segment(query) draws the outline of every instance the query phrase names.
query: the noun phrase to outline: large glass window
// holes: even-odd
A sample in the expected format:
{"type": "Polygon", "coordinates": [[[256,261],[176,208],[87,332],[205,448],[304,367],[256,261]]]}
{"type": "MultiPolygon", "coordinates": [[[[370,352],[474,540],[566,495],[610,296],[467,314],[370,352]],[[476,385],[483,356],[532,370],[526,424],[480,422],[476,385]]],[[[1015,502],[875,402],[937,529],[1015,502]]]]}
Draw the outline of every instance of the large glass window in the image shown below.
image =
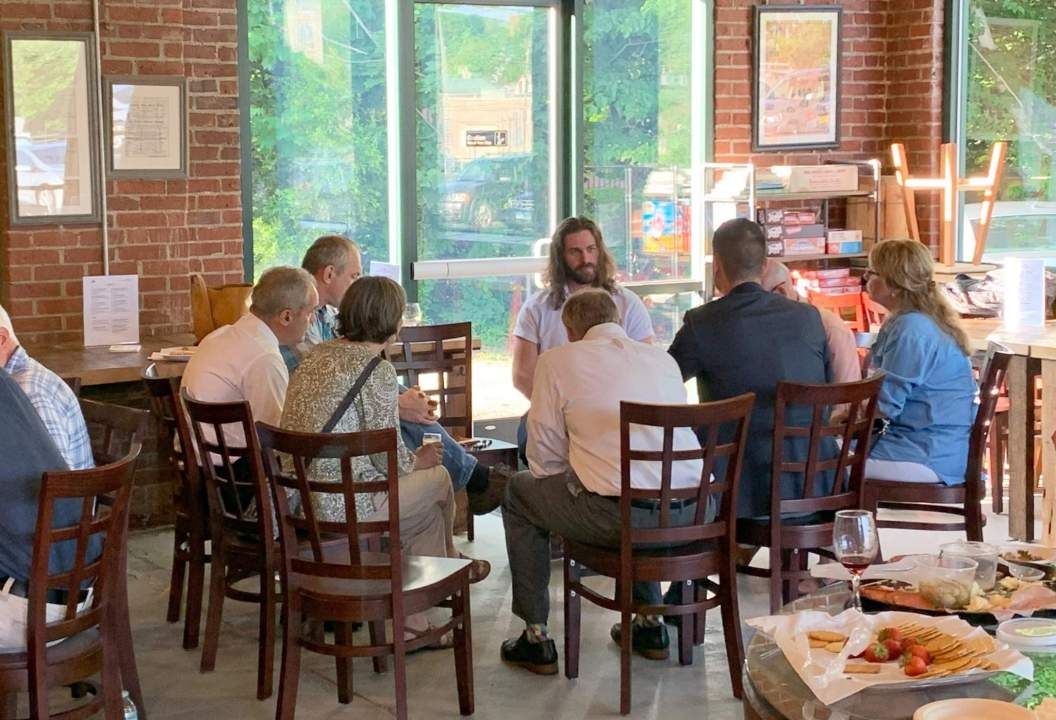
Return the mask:
{"type": "MultiPolygon", "coordinates": [[[[417,139],[418,258],[452,260],[532,256],[537,240],[549,234],[551,219],[551,102],[548,10],[534,7],[497,7],[420,3],[415,8],[417,139]]],[[[473,362],[479,396],[489,401],[477,404],[484,417],[522,413],[526,402],[511,386],[509,341],[520,305],[532,289],[527,276],[501,276],[498,266],[494,277],[419,282],[419,297],[427,323],[471,321],[483,347],[473,362]]]]}
{"type": "Polygon", "coordinates": [[[385,5],[379,0],[248,0],[250,75],[250,118],[252,145],[253,249],[255,275],[276,264],[299,265],[304,251],[320,234],[340,233],[354,239],[364,251],[364,261],[389,261],[388,231],[385,32],[385,5]]]}
{"type": "MultiPolygon", "coordinates": [[[[1009,140],[1008,158],[987,241],[986,259],[998,260],[1012,255],[1044,258],[1049,266],[1056,265],[1056,5],[1050,0],[967,0],[966,5],[966,86],[963,152],[968,174],[986,174],[991,143],[998,140],[1009,140]]],[[[971,251],[980,214],[981,200],[969,194],[964,205],[964,246],[971,251]]]]}
{"type": "MultiPolygon", "coordinates": [[[[690,278],[691,231],[690,212],[692,2],[688,0],[658,0],[651,2],[620,0],[586,0],[584,7],[584,163],[585,213],[599,220],[608,245],[616,259],[622,282],[690,278]]],[[[646,298],[659,342],[669,342],[692,296],[686,294],[646,298]]]]}

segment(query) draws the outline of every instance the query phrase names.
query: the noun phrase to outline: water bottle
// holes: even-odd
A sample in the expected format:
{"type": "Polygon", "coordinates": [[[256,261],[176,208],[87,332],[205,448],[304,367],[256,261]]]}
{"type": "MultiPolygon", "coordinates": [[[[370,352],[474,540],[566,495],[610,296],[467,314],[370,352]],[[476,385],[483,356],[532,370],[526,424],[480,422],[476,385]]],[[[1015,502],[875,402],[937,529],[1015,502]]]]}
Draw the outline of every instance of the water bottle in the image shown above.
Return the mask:
{"type": "Polygon", "coordinates": [[[123,720],[138,720],[139,717],[137,708],[132,699],[131,699],[127,690],[122,690],[123,712],[123,720]]]}

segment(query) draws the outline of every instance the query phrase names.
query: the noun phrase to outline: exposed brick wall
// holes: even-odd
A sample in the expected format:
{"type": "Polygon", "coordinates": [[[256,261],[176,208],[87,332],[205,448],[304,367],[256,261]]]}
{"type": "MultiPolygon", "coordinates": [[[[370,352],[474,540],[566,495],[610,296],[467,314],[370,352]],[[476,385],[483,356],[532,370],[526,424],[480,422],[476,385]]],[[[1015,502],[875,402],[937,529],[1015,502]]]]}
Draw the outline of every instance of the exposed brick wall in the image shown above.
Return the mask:
{"type": "MultiPolygon", "coordinates": [[[[187,78],[189,113],[189,178],[176,180],[120,180],[106,182],[110,233],[110,272],[140,275],[141,333],[149,335],[190,330],[188,272],[203,272],[211,284],[242,281],[242,251],[237,60],[236,0],[101,0],[100,32],[103,75],[181,75],[187,78]]],[[[10,224],[6,187],[7,137],[0,141],[0,281],[0,300],[10,311],[20,337],[37,343],[81,338],[81,277],[102,272],[102,235],[99,225],[55,225],[13,228],[10,224]]],[[[0,30],[91,31],[91,2],[84,0],[15,2],[3,0],[0,30]]]]}
{"type": "MultiPolygon", "coordinates": [[[[816,164],[827,160],[879,158],[887,171],[890,165],[889,144],[895,140],[906,143],[913,172],[931,172],[938,163],[938,146],[942,138],[943,0],[847,0],[833,2],[843,7],[840,91],[840,148],[828,150],[751,153],[751,111],[754,28],[752,6],[774,4],[763,0],[716,0],[715,149],[716,160],[734,162],[750,159],[759,167],[780,164],[816,164]]],[[[938,201],[928,193],[919,193],[917,200],[922,239],[933,245],[937,244],[938,201]]]]}

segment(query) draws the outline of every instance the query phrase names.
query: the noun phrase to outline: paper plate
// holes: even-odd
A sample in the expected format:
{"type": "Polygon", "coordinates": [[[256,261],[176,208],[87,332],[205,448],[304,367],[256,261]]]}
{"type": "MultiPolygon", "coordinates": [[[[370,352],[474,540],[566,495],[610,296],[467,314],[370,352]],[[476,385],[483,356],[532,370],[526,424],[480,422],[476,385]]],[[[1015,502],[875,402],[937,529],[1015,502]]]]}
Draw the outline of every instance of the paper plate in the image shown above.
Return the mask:
{"type": "Polygon", "coordinates": [[[1030,710],[1010,703],[989,699],[974,699],[956,698],[929,703],[917,709],[913,716],[913,720],[1035,720],[1035,715],[1030,710]]]}

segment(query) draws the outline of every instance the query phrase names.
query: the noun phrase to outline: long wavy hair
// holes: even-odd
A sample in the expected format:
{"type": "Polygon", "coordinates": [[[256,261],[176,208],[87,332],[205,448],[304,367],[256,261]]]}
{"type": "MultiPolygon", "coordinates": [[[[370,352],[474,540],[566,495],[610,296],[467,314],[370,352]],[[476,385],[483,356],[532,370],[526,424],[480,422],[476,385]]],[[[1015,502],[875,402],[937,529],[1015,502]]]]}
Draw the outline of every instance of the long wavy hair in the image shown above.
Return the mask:
{"type": "Polygon", "coordinates": [[[874,246],[870,254],[870,265],[875,272],[884,279],[890,289],[900,300],[904,311],[915,310],[928,316],[955,341],[966,356],[971,354],[968,337],[960,322],[960,318],[947,301],[933,279],[933,262],[929,248],[919,242],[907,239],[883,241],[874,246]]]}
{"type": "Polygon", "coordinates": [[[616,288],[615,277],[615,261],[605,245],[600,229],[594,221],[588,218],[580,216],[566,218],[556,228],[551,239],[548,264],[544,277],[549,302],[554,309],[560,309],[567,296],[567,287],[571,274],[564,260],[565,239],[571,234],[586,230],[590,231],[596,241],[598,252],[595,279],[591,286],[602,288],[613,294],[616,288]]]}

